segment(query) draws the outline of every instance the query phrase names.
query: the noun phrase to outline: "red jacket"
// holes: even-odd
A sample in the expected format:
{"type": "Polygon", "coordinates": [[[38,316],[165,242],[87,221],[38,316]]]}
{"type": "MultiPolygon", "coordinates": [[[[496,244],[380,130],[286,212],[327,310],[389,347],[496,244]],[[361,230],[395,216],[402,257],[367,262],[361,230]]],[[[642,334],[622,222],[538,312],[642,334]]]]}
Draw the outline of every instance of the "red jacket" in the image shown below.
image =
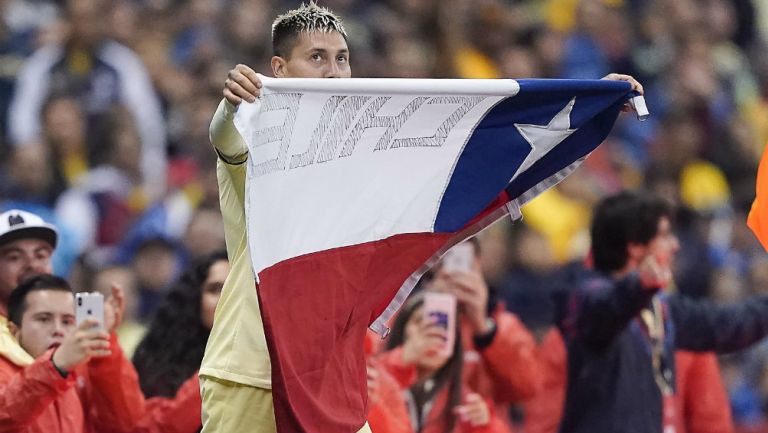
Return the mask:
{"type": "MultiPolygon", "coordinates": [[[[407,410],[408,404],[405,397],[405,391],[416,381],[416,369],[412,366],[407,366],[402,363],[402,348],[397,348],[378,356],[377,363],[388,373],[394,373],[386,377],[407,381],[407,384],[401,384],[398,393],[390,393],[387,402],[377,402],[373,404],[371,412],[374,416],[369,415],[370,429],[376,433],[413,433],[412,424],[407,410]],[[377,420],[383,411],[387,424],[381,423],[377,420]]],[[[420,433],[446,433],[446,427],[441,416],[447,403],[448,395],[448,388],[446,387],[437,394],[430,409],[426,422],[420,433]]],[[[491,415],[489,425],[474,427],[467,423],[457,422],[455,428],[451,433],[509,433],[510,431],[505,422],[495,415],[491,399],[486,399],[491,415]]],[[[463,393],[464,398],[470,392],[465,382],[463,393]]],[[[393,380],[392,384],[398,383],[398,380],[393,380]]]]}
{"type": "Polygon", "coordinates": [[[733,433],[734,429],[729,400],[722,379],[716,355],[710,352],[698,353],[682,351],[675,351],[678,414],[682,414],[678,419],[682,421],[678,427],[678,433],[733,433]]]}
{"type": "MultiPolygon", "coordinates": [[[[465,362],[469,367],[464,369],[465,380],[471,388],[485,397],[500,403],[521,402],[538,394],[541,384],[535,340],[523,323],[513,314],[500,309],[493,315],[497,328],[496,334],[491,344],[480,351],[474,347],[470,324],[465,320],[461,321],[462,338],[465,362]]],[[[413,384],[416,378],[415,366],[388,364],[389,373],[405,388],[413,384]]],[[[366,350],[371,354],[378,352],[381,340],[369,334],[366,339],[366,350]]]]}
{"type": "MultiPolygon", "coordinates": [[[[496,403],[496,411],[504,422],[511,426],[508,416],[507,403],[520,402],[538,395],[541,383],[541,375],[536,354],[536,344],[532,335],[514,314],[499,309],[493,316],[497,327],[496,335],[490,345],[482,349],[475,348],[470,325],[467,321],[461,321],[464,356],[463,381],[466,386],[486,399],[496,403]]],[[[402,356],[401,349],[396,349],[387,355],[386,369],[398,382],[404,390],[409,387],[416,381],[416,373],[414,365],[405,365],[401,362],[402,356]]]]}
{"type": "Polygon", "coordinates": [[[378,372],[378,376],[375,391],[369,397],[368,403],[369,407],[368,422],[372,431],[376,433],[411,433],[412,429],[402,388],[396,380],[388,373],[380,361],[372,360],[369,361],[378,372]]]}
{"type": "Polygon", "coordinates": [[[0,356],[0,433],[106,433],[130,431],[144,411],[144,401],[138,383],[138,377],[132,365],[125,357],[113,332],[110,338],[112,354],[105,358],[94,358],[87,365],[72,372],[64,379],[51,363],[52,349],[26,367],[20,367],[0,356]]]}
{"type": "MultiPolygon", "coordinates": [[[[722,380],[716,357],[713,353],[696,353],[681,351],[675,351],[676,373],[676,406],[679,414],[677,428],[677,433],[734,433],[734,428],[728,399],[722,380]]],[[[558,329],[552,328],[545,336],[537,351],[541,365],[543,378],[541,392],[531,400],[525,403],[525,433],[557,433],[562,414],[567,377],[567,355],[564,343],[558,329]]]]}
{"type": "Polygon", "coordinates": [[[536,350],[540,365],[542,378],[540,392],[535,396],[524,403],[524,410],[525,414],[524,429],[525,433],[556,433],[559,427],[559,423],[562,416],[565,395],[567,376],[567,354],[565,344],[559,331],[553,327],[545,335],[541,343],[536,350]]]}
{"type": "MultiPolygon", "coordinates": [[[[430,410],[425,424],[422,428],[421,433],[446,433],[446,426],[442,418],[443,411],[448,399],[448,388],[445,388],[438,393],[433,401],[433,405],[430,410]]],[[[491,415],[489,424],[482,426],[472,426],[471,424],[457,420],[455,427],[451,433],[511,433],[510,429],[494,412],[493,406],[492,402],[486,399],[486,403],[489,407],[491,415]]],[[[465,389],[462,398],[463,400],[468,393],[465,389]]]]}
{"type": "Polygon", "coordinates": [[[162,397],[153,397],[146,400],[144,415],[132,433],[194,433],[200,430],[202,426],[201,415],[202,406],[199,379],[196,373],[184,382],[172,398],[162,397]]]}
{"type": "Polygon", "coordinates": [[[520,402],[535,396],[541,387],[540,369],[536,355],[536,345],[534,337],[520,320],[514,314],[504,311],[499,311],[493,315],[498,330],[491,344],[479,350],[474,347],[471,328],[468,322],[462,320],[462,335],[465,358],[465,378],[471,389],[498,403],[520,402]]]}

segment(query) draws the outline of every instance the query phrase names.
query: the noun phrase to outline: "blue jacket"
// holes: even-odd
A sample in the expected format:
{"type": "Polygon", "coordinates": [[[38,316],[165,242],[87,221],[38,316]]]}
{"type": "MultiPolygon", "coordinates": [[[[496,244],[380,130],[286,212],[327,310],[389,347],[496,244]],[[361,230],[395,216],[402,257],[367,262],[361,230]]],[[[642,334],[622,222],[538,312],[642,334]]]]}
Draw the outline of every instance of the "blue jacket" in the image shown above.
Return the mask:
{"type": "Polygon", "coordinates": [[[620,280],[595,272],[586,276],[574,290],[559,295],[556,300],[558,325],[563,333],[568,350],[568,380],[564,412],[560,433],[662,433],[662,397],[652,366],[652,344],[645,324],[640,318],[640,311],[649,306],[657,295],[664,322],[664,337],[659,346],[661,350],[661,373],[674,390],[674,350],[730,352],[743,349],[768,334],[768,297],[757,297],[744,303],[727,306],[720,306],[675,295],[668,296],[642,287],[635,273],[620,280]]]}

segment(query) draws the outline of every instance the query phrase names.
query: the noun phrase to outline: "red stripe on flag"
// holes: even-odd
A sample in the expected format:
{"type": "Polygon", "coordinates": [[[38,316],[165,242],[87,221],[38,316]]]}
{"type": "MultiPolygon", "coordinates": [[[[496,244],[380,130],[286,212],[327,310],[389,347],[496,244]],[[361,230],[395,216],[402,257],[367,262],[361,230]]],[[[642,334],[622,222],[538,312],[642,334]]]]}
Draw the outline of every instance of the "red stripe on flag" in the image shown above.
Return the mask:
{"type": "Polygon", "coordinates": [[[260,273],[259,297],[267,342],[272,363],[272,389],[278,433],[355,432],[364,425],[367,411],[366,367],[364,356],[364,340],[367,327],[390,302],[406,279],[417,270],[454,235],[421,233],[394,236],[384,240],[305,255],[276,264],[260,273]]]}
{"type": "Polygon", "coordinates": [[[768,250],[768,147],[766,147],[762,156],[758,169],[756,184],[756,196],[748,216],[747,223],[748,227],[752,230],[765,249],[768,250]]]}

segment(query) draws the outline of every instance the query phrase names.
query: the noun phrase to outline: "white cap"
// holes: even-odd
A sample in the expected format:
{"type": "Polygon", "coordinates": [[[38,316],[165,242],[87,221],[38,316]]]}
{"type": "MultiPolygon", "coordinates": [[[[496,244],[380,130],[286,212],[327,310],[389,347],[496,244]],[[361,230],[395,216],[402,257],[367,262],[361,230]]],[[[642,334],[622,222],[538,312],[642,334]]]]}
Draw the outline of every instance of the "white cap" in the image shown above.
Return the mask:
{"type": "Polygon", "coordinates": [[[12,242],[20,239],[31,238],[41,239],[48,242],[54,248],[56,247],[58,234],[55,226],[45,222],[42,218],[35,214],[17,209],[13,209],[0,214],[0,245],[12,242]]]}

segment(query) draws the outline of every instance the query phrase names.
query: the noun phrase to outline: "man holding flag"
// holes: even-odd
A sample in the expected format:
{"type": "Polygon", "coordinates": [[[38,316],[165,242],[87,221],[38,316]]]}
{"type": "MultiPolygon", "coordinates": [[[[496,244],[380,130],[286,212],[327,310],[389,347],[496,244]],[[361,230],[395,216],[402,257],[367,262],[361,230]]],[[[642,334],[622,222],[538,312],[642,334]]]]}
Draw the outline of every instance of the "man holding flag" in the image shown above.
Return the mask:
{"type": "Polygon", "coordinates": [[[279,79],[264,78],[242,64],[231,70],[225,83],[224,96],[211,125],[211,138],[217,153],[221,203],[232,270],[224,286],[200,373],[203,399],[203,431],[351,432],[368,430],[365,420],[367,404],[363,341],[367,326],[386,335],[386,324],[423,273],[449,248],[506,214],[519,218],[519,206],[564,178],[605,138],[632,91],[642,92],[642,87],[630,76],[611,74],[608,81],[538,80],[315,80],[311,78],[351,78],[347,37],[340,20],[331,12],[312,3],[280,15],[273,25],[272,73],[279,79]]]}
{"type": "MultiPolygon", "coordinates": [[[[211,124],[211,140],[218,155],[217,168],[221,209],[224,220],[227,249],[231,264],[231,271],[224,285],[200,371],[203,406],[203,433],[276,432],[272,398],[270,358],[265,338],[247,241],[245,205],[247,146],[233,124],[234,115],[243,100],[252,103],[260,96],[261,83],[255,72],[247,66],[237,65],[228,75],[223,92],[224,96],[211,124]]],[[[277,17],[273,25],[273,44],[272,73],[278,77],[350,78],[351,74],[346,33],[339,18],[328,10],[311,3],[277,17]]],[[[370,431],[366,424],[359,431],[370,431]]]]}

